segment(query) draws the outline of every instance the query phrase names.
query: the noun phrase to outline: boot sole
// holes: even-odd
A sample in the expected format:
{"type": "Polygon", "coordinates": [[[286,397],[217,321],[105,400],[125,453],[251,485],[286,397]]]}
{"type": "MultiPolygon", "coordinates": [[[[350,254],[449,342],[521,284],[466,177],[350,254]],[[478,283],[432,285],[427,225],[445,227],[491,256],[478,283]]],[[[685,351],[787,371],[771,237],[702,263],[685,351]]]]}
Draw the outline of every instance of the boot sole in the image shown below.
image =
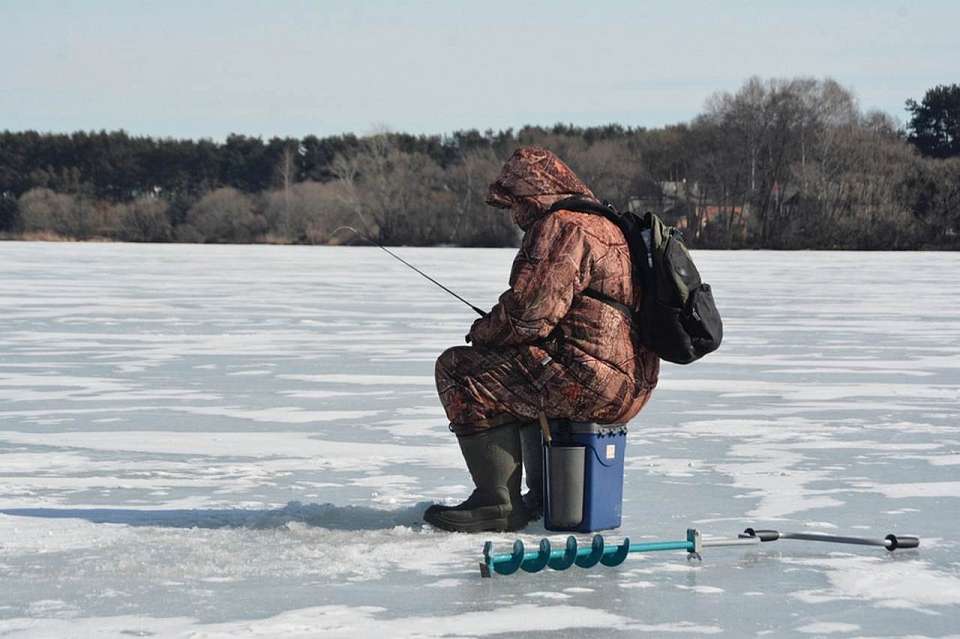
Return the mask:
{"type": "Polygon", "coordinates": [[[450,532],[476,533],[481,532],[514,532],[522,529],[530,522],[526,517],[513,515],[507,517],[490,520],[484,520],[473,522],[455,522],[446,520],[441,516],[445,513],[441,512],[431,516],[424,515],[425,521],[435,527],[450,532]]]}

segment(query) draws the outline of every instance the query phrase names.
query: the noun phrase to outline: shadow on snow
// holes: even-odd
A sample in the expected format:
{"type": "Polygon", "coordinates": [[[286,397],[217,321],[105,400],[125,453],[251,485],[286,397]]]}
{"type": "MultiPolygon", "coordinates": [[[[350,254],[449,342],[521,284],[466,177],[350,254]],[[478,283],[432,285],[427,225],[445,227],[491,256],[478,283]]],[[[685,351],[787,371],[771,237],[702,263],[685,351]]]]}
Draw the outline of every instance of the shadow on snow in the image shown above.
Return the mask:
{"type": "Polygon", "coordinates": [[[265,529],[280,528],[292,522],[302,523],[311,526],[337,530],[378,530],[403,526],[418,529],[423,526],[422,513],[432,502],[421,502],[413,506],[394,510],[386,510],[363,506],[337,506],[333,504],[304,504],[294,501],[279,509],[250,510],[236,509],[182,509],[166,510],[103,508],[74,509],[66,508],[17,508],[0,510],[0,514],[16,516],[58,519],[81,519],[96,523],[122,524],[132,526],[183,528],[238,528],[265,529]]]}

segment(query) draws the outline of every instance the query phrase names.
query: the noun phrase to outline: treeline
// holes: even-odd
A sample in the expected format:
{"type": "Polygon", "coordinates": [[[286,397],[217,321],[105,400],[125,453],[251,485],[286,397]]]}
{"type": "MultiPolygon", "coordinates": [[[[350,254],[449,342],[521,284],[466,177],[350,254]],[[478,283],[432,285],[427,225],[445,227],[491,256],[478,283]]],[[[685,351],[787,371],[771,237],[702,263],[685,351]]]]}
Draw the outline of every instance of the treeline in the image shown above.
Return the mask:
{"type": "Polygon", "coordinates": [[[683,228],[689,244],[700,247],[903,249],[960,247],[960,94],[960,85],[935,87],[919,102],[906,102],[913,117],[903,130],[885,113],[862,113],[852,93],[831,80],[797,79],[764,81],[754,77],[734,93],[718,93],[709,100],[703,113],[688,123],[656,129],[615,126],[584,128],[562,125],[495,132],[461,131],[448,136],[416,136],[398,133],[269,139],[232,135],[223,142],[132,137],[121,131],[64,135],[6,131],[0,134],[0,232],[15,238],[114,239],[132,241],[342,243],[357,239],[336,230],[343,225],[364,226],[386,244],[500,246],[516,244],[518,236],[507,215],[484,206],[485,191],[506,157],[519,145],[538,144],[557,152],[601,196],[624,208],[656,211],[683,228]]]}

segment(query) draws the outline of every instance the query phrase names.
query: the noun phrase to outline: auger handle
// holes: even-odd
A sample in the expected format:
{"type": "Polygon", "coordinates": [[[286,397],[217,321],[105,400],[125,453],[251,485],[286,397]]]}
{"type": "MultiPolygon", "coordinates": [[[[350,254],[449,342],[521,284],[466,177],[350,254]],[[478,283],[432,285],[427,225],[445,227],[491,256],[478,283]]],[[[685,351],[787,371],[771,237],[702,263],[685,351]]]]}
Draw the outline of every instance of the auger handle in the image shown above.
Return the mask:
{"type": "Polygon", "coordinates": [[[750,538],[754,537],[759,538],[761,542],[775,541],[780,538],[780,533],[775,530],[760,530],[752,528],[748,528],[739,536],[742,538],[750,538]]]}
{"type": "Polygon", "coordinates": [[[739,536],[743,538],[759,538],[761,542],[774,541],[778,539],[788,539],[834,543],[883,547],[889,551],[919,547],[919,538],[914,536],[889,534],[882,539],[841,536],[817,533],[798,533],[748,528],[739,536]]]}
{"type": "Polygon", "coordinates": [[[886,549],[891,552],[898,549],[906,549],[919,547],[920,539],[914,536],[889,534],[884,539],[889,542],[889,544],[886,549]]]}

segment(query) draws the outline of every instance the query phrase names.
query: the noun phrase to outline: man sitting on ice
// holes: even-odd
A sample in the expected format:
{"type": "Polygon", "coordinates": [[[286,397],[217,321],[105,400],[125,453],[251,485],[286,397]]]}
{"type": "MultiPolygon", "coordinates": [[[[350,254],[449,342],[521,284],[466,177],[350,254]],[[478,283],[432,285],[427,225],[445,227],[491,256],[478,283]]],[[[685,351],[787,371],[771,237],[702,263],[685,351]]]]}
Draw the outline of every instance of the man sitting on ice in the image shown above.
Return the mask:
{"type": "Polygon", "coordinates": [[[489,187],[488,205],[511,210],[514,222],[525,232],[520,250],[513,263],[509,286],[488,314],[474,323],[466,339],[473,345],[450,348],[439,357],[436,366],[437,390],[476,488],[466,501],[456,506],[432,505],[424,514],[425,521],[444,530],[468,532],[519,530],[542,511],[542,450],[537,417],[542,410],[548,417],[604,423],[621,423],[632,419],[647,402],[658,379],[659,357],[642,346],[623,307],[639,308],[641,289],[633,280],[629,247],[619,227],[602,216],[561,209],[548,212],[555,203],[572,196],[595,199],[591,191],[556,155],[540,147],[523,147],[510,156],[497,180],[489,187]],[[529,493],[521,498],[521,463],[526,468],[529,493]]]}

